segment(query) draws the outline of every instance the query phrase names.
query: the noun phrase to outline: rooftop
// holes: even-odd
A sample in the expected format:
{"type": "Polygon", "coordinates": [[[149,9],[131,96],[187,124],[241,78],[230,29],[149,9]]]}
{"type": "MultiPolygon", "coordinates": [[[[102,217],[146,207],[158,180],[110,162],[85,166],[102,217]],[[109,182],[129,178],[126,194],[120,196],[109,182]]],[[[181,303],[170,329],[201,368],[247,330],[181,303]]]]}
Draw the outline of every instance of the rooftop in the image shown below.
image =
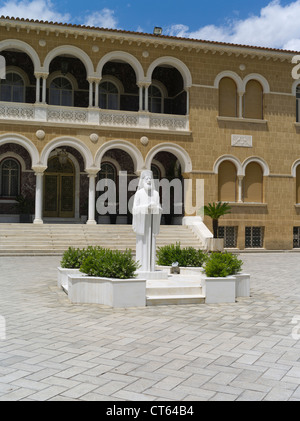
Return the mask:
{"type": "Polygon", "coordinates": [[[23,25],[29,30],[33,29],[48,30],[49,32],[49,27],[52,27],[51,33],[59,30],[69,30],[82,32],[95,37],[104,37],[108,32],[111,36],[115,35],[123,38],[129,36],[137,38],[146,38],[151,42],[157,43],[170,42],[180,43],[189,48],[198,48],[203,49],[212,47],[224,49],[245,49],[265,53],[290,55],[300,54],[296,51],[249,45],[237,44],[215,41],[178,37],[167,35],[159,35],[147,33],[105,28],[80,25],[69,23],[46,21],[30,19],[0,16],[0,26],[14,26],[23,25]],[[99,33],[96,36],[95,33],[99,33]]]}

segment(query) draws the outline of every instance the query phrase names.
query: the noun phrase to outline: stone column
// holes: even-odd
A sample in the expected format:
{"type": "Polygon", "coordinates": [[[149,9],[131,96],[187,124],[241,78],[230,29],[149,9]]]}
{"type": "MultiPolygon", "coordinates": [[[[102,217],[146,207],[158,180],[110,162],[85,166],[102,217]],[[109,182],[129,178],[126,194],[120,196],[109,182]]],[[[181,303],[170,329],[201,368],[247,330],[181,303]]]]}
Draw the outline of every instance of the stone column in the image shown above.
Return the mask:
{"type": "Polygon", "coordinates": [[[48,75],[49,74],[43,74],[42,77],[42,83],[43,81],[42,88],[42,103],[45,104],[46,102],[46,83],[48,75]]]}
{"type": "Polygon", "coordinates": [[[149,111],[148,99],[148,95],[150,83],[148,83],[144,85],[145,89],[145,96],[144,109],[145,111],[149,111]]]}
{"type": "Polygon", "coordinates": [[[93,79],[88,78],[89,86],[89,107],[92,107],[93,105],[93,83],[94,83],[93,79]]]}
{"type": "Polygon", "coordinates": [[[139,88],[139,111],[143,111],[143,93],[144,85],[140,83],[137,84],[139,88]]]}
{"type": "Polygon", "coordinates": [[[243,202],[242,197],[242,189],[244,176],[242,175],[238,175],[238,203],[242,203],[243,202]]]}
{"type": "Polygon", "coordinates": [[[36,178],[36,182],[35,203],[35,217],[33,223],[36,224],[43,224],[42,216],[43,202],[43,178],[44,172],[47,167],[32,167],[33,171],[35,172],[36,178]]]}
{"type": "Polygon", "coordinates": [[[243,98],[244,92],[238,92],[238,116],[239,118],[243,118],[243,98]]]}
{"type": "Polygon", "coordinates": [[[36,80],[36,103],[40,103],[40,81],[41,75],[39,74],[35,74],[36,80]]]}
{"type": "Polygon", "coordinates": [[[188,117],[189,113],[189,104],[190,92],[189,88],[184,89],[186,90],[186,114],[188,117]]]}
{"type": "Polygon", "coordinates": [[[95,101],[94,106],[97,108],[99,108],[99,86],[101,79],[96,79],[95,82],[95,101]]]}
{"type": "Polygon", "coordinates": [[[89,180],[89,189],[88,210],[88,217],[87,224],[91,225],[95,225],[96,224],[95,215],[95,181],[97,174],[99,170],[94,168],[92,169],[86,169],[85,171],[87,172],[89,180]]]}

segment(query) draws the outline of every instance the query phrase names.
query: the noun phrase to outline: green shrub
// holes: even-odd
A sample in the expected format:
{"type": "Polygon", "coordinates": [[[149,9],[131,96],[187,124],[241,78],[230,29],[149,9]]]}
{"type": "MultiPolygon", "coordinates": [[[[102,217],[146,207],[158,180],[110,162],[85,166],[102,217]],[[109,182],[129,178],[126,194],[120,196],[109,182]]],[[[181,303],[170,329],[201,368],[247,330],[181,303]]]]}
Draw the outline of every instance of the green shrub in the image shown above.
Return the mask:
{"type": "Polygon", "coordinates": [[[168,245],[161,247],[159,247],[157,251],[157,265],[170,266],[176,261],[180,267],[198,267],[202,266],[208,256],[202,250],[198,250],[192,247],[181,248],[179,243],[168,245]]]}
{"type": "Polygon", "coordinates": [[[64,268],[70,268],[79,269],[83,262],[86,258],[87,256],[95,254],[101,247],[97,246],[93,247],[94,246],[88,246],[87,248],[79,249],[80,248],[75,249],[74,247],[69,247],[64,253],[61,262],[61,267],[64,268]]]}
{"type": "Polygon", "coordinates": [[[241,270],[243,262],[237,258],[237,256],[227,252],[224,253],[216,252],[210,255],[207,260],[205,264],[205,272],[208,277],[224,277],[236,274],[241,270]]]}
{"type": "Polygon", "coordinates": [[[82,262],[86,256],[85,253],[85,249],[78,249],[80,248],[75,249],[74,247],[69,247],[64,253],[61,262],[61,267],[64,268],[79,269],[82,263],[82,262]]]}
{"type": "Polygon", "coordinates": [[[82,264],[79,270],[89,276],[113,278],[125,279],[134,277],[135,273],[139,266],[139,264],[133,259],[131,250],[127,250],[123,252],[117,250],[113,250],[101,248],[92,250],[94,252],[88,254],[82,263],[82,264]]]}

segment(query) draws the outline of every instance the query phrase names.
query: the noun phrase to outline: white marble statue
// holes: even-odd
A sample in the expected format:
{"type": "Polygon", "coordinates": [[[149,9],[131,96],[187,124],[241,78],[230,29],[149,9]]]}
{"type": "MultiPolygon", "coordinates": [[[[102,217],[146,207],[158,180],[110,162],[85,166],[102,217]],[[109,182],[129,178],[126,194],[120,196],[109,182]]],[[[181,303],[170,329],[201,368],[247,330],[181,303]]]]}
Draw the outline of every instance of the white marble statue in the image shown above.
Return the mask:
{"type": "Polygon", "coordinates": [[[156,237],[159,232],[162,209],[160,205],[159,194],[155,188],[152,171],[148,170],[144,170],[141,174],[137,191],[135,193],[132,212],[133,216],[133,229],[136,234],[136,261],[139,261],[140,265],[139,272],[151,272],[155,271],[156,250],[156,237]]]}

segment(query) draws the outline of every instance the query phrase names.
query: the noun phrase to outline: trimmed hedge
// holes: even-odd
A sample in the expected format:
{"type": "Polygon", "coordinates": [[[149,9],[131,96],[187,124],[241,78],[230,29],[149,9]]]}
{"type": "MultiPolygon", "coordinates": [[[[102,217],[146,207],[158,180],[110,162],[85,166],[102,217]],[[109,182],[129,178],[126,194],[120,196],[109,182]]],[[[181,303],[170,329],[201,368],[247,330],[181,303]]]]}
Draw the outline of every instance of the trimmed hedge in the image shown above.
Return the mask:
{"type": "Polygon", "coordinates": [[[211,253],[206,262],[204,267],[206,276],[211,277],[224,277],[236,274],[242,269],[243,262],[237,258],[237,256],[227,252],[222,253],[220,252],[211,253]]]}
{"type": "Polygon", "coordinates": [[[133,258],[131,250],[122,251],[106,249],[98,246],[94,247],[91,246],[86,249],[77,249],[70,247],[65,252],[61,261],[61,267],[66,268],[77,268],[86,275],[91,276],[112,278],[125,279],[134,277],[139,265],[133,258]]]}
{"type": "Polygon", "coordinates": [[[158,247],[157,254],[157,264],[164,266],[170,266],[177,261],[180,267],[201,267],[207,258],[207,254],[201,250],[198,250],[192,247],[181,248],[179,242],[175,244],[167,245],[166,246],[158,247]]]}
{"type": "Polygon", "coordinates": [[[80,248],[75,249],[74,247],[69,247],[64,253],[61,262],[61,268],[79,269],[83,261],[87,256],[90,250],[90,248],[86,249],[78,249],[80,248]]]}

